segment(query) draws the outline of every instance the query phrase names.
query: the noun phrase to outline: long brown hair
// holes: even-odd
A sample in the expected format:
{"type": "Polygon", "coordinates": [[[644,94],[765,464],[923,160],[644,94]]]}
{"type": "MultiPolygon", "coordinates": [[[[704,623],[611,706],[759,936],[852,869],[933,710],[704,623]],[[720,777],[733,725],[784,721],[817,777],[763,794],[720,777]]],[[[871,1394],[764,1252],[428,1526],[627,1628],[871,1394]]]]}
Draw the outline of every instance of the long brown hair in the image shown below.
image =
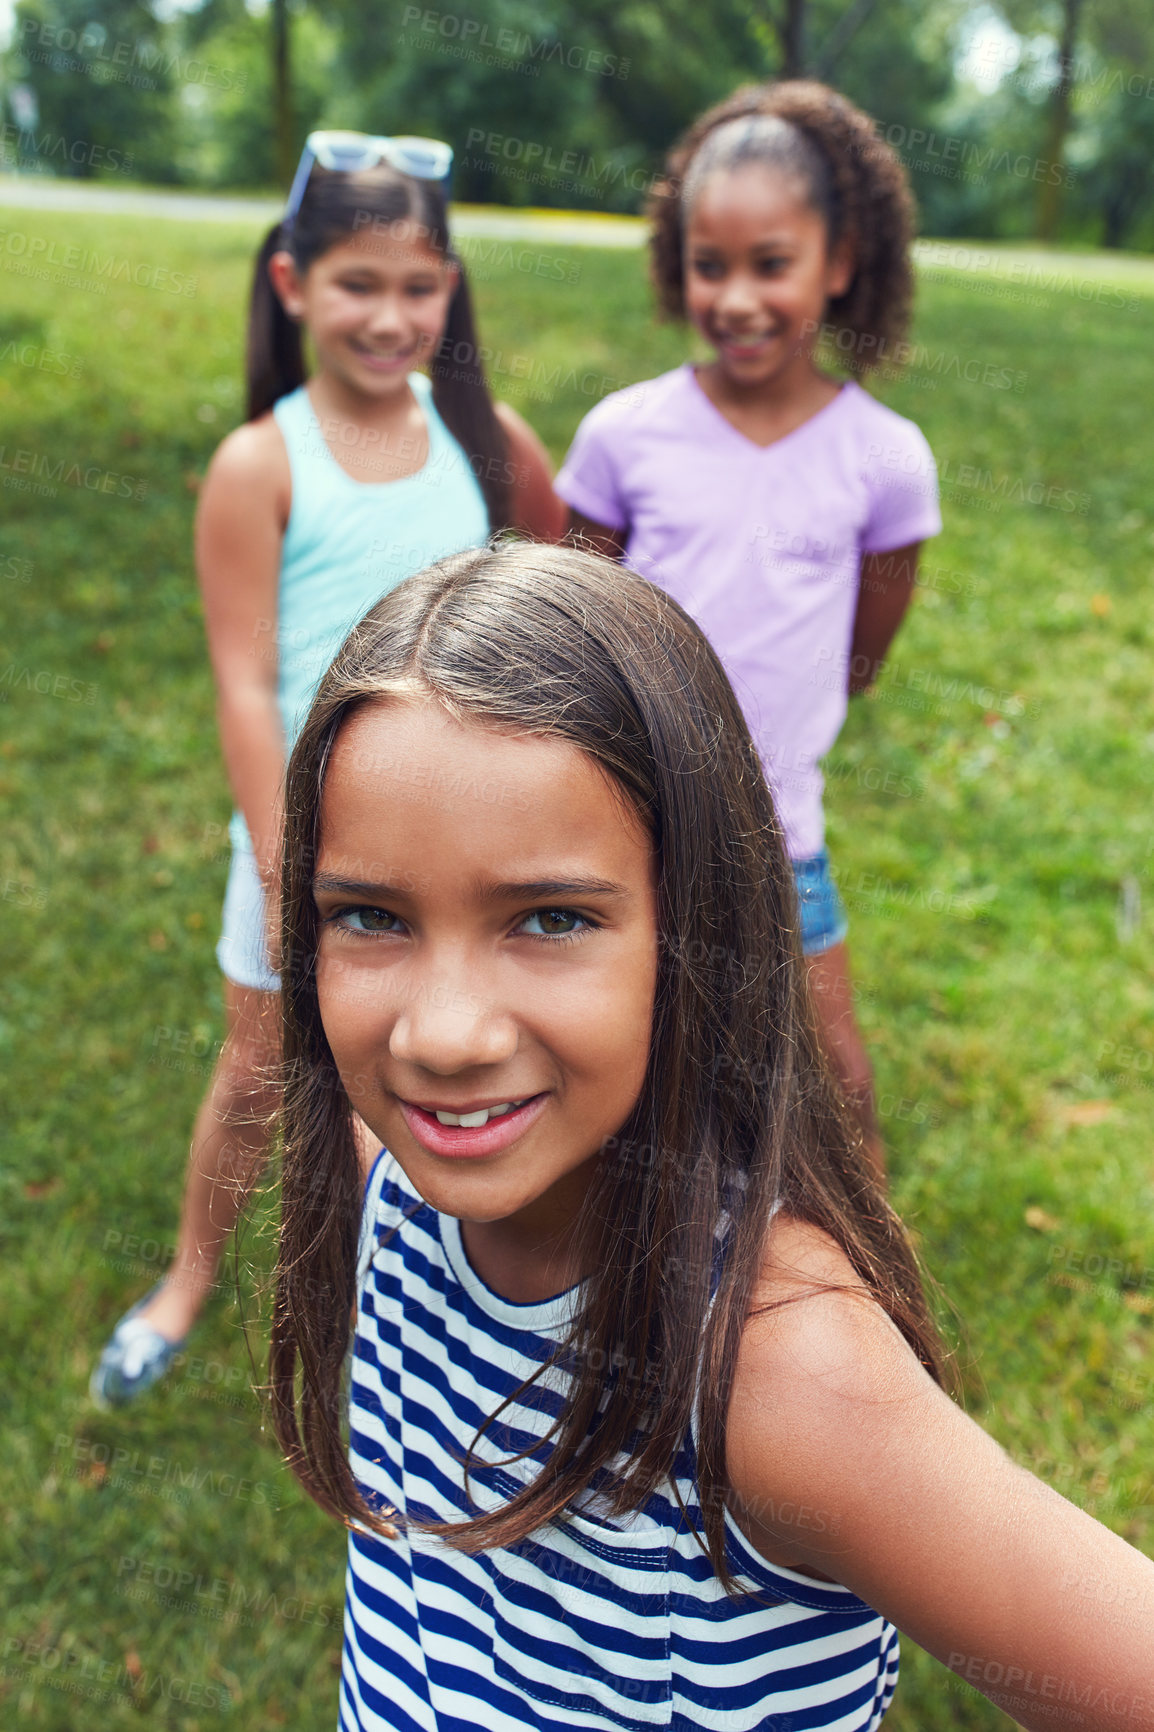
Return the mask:
{"type": "Polygon", "coordinates": [[[637,1507],[669,1476],[698,1406],[698,1479],[709,1556],[725,1583],[726,1418],[736,1354],[762,1264],[773,1204],[829,1232],[931,1373],[940,1378],[939,1346],[905,1231],[875,1186],[824,1065],[802,981],[793,880],[763,772],[729,681],[701,630],[666,593],[615,563],[576,549],[507,543],[454,556],[398,585],[357,626],[321,685],[288,766],[283,885],[285,1059],[283,1209],[270,1365],[275,1430],[292,1469],[319,1505],[341,1519],[388,1531],[357,1490],[340,1432],[341,1369],[349,1338],[361,1189],[350,1109],[320,1020],[315,973],[318,919],[312,893],[326,767],[338,732],[361,704],[392,694],[428,693],[462,720],[569,741],[606,770],[652,836],[659,874],[659,961],[647,1074],[633,1113],[604,1147],[577,1228],[588,1276],[571,1333],[557,1354],[573,1376],[540,1473],[500,1511],[428,1529],[467,1551],[509,1545],[563,1513],[594,1479],[606,1477],[617,1513],[637,1507]],[[719,1284],[711,1304],[716,1228],[727,1216],[731,1227],[719,1284]]]}
{"type": "Polygon", "coordinates": [[[900,159],[878,134],[870,117],[833,89],[810,79],[744,86],[700,116],[669,151],[664,176],[649,199],[651,275],[661,310],[669,317],[685,318],[684,259],[687,196],[703,168],[727,170],[751,160],[788,173],[805,187],[807,199],[825,220],[829,246],[849,241],[855,271],[846,292],[831,299],[826,314],[840,362],[862,372],[883,363],[891,366],[910,319],[914,282],[910,253],[915,214],[914,200],[900,159]]]}
{"type": "Polygon", "coordinates": [[[419,238],[456,266],[459,273],[442,338],[430,366],[434,405],[470,463],[488,507],[491,530],[510,524],[512,465],[506,436],[495,412],[482,363],[466,272],[450,241],[444,192],[438,183],[407,176],[385,165],[360,173],[329,172],[314,162],[299,210],[290,224],[274,224],[258,249],[252,284],[246,348],[247,418],[253,421],[307,380],[300,327],[285,311],[270,282],[267,264],[277,250],[289,250],[301,275],[330,248],[359,234],[419,238]]]}

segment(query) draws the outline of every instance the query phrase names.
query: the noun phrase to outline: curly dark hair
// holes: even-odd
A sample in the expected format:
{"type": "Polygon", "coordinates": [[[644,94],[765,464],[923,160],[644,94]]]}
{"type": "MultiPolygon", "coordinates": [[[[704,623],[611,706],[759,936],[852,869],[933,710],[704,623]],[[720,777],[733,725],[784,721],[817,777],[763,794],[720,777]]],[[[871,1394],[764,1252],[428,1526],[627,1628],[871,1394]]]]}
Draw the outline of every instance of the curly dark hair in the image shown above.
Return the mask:
{"type": "Polygon", "coordinates": [[[913,294],[913,275],[909,252],[915,225],[915,206],[905,172],[896,154],[878,135],[869,116],[831,88],[813,80],[787,80],[742,87],[699,117],[668,152],[664,178],[654,187],[645,212],[651,221],[650,268],[661,311],[670,318],[685,319],[683,258],[686,193],[692,196],[700,169],[732,168],[745,161],[761,161],[799,176],[814,207],[826,219],[830,246],[848,240],[856,268],[847,291],[831,299],[825,314],[840,362],[856,372],[891,362],[909,324],[913,294]],[[753,123],[714,140],[720,129],[742,120],[753,123]],[[785,126],[757,126],[758,121],[780,122],[785,126]]]}

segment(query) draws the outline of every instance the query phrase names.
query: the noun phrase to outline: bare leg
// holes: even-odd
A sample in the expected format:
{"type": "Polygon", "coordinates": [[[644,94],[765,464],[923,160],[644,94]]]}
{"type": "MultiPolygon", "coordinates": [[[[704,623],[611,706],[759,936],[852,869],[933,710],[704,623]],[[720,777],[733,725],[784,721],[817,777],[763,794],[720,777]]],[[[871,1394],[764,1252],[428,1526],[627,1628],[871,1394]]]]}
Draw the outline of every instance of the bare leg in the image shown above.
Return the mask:
{"type": "Polygon", "coordinates": [[[887,1182],[883,1146],[876,1118],[872,1071],[854,1015],[848,951],[844,941],[819,954],[806,957],[810,993],[829,1060],[861,1128],[865,1151],[879,1183],[885,1188],[887,1182]]]}
{"type": "Polygon", "coordinates": [[[278,1100],[272,1074],[279,1052],[280,994],[237,985],[225,978],[226,1038],[194,1126],[175,1257],[155,1298],[140,1315],[169,1340],[179,1340],[189,1332],[214,1287],[224,1245],[263,1166],[269,1142],[268,1119],[278,1100]]]}

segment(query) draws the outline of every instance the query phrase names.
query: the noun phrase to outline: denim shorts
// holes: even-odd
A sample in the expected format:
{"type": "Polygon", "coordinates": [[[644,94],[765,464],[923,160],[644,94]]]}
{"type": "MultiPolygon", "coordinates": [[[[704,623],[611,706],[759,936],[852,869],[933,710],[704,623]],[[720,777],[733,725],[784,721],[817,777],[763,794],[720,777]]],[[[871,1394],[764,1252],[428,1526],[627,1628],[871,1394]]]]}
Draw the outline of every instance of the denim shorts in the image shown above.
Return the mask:
{"type": "Polygon", "coordinates": [[[253,855],[246,850],[233,847],[222,915],[222,933],[216,952],[219,965],[225,976],[239,986],[279,993],[281,983],[268,958],[265,939],[265,896],[253,855]]]}
{"type": "Polygon", "coordinates": [[[817,855],[804,859],[791,861],[796,887],[799,907],[802,951],[807,956],[821,954],[844,940],[848,931],[848,922],[845,910],[831,873],[828,850],[823,848],[817,855]]]}

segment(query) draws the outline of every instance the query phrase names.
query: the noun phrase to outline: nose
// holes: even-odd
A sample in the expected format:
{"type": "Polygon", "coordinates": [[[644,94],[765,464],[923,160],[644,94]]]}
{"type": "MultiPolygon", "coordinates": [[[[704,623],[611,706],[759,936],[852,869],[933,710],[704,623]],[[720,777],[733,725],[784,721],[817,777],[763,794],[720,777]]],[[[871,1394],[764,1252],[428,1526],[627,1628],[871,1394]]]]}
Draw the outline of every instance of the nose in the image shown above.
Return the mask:
{"type": "Polygon", "coordinates": [[[399,333],[405,329],[406,321],[399,294],[391,293],[381,295],[375,300],[368,323],[369,333],[378,337],[399,333]]]}
{"type": "Polygon", "coordinates": [[[716,310],[730,316],[756,312],[759,304],[754,281],[746,272],[738,270],[728,273],[719,285],[715,301],[716,310]]]}
{"type": "Polygon", "coordinates": [[[455,959],[445,958],[411,975],[389,1038],[389,1052],[394,1059],[430,1073],[446,1076],[473,1068],[499,1064],[511,1060],[517,1051],[518,1035],[515,1019],[488,989],[478,969],[464,967],[464,957],[455,959]]]}

